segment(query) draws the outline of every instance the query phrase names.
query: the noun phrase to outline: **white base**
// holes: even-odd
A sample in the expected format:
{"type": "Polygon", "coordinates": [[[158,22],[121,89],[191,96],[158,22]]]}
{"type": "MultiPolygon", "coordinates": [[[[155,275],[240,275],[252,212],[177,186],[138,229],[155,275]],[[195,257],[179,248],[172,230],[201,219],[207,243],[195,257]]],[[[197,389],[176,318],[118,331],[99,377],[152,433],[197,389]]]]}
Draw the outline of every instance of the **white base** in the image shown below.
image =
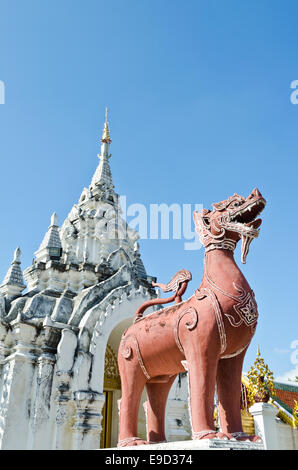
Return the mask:
{"type": "Polygon", "coordinates": [[[118,447],[117,450],[149,450],[147,451],[156,450],[264,450],[263,443],[253,443],[249,441],[237,441],[217,439],[203,439],[201,440],[194,440],[182,441],[170,442],[155,444],[122,447],[118,447]]]}

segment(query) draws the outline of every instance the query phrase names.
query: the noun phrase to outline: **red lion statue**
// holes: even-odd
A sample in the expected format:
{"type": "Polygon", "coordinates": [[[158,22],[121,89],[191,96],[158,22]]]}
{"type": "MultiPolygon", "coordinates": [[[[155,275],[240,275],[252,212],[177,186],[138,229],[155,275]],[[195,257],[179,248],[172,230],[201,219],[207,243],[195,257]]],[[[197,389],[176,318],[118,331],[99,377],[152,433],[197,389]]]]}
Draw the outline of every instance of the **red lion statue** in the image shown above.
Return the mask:
{"type": "Polygon", "coordinates": [[[266,201],[256,188],[247,198],[235,194],[227,199],[213,205],[213,211],[204,209],[201,213],[194,212],[195,226],[205,250],[205,262],[203,278],[200,286],[189,299],[182,301],[182,296],[191,278],[189,271],[179,271],[168,284],[152,284],[162,288],[164,292],[175,291],[174,295],[168,299],[153,299],[142,305],[136,313],[134,322],[123,334],[119,348],[118,361],[122,387],[122,397],[120,405],[119,447],[161,442],[165,441],[164,419],[166,403],[169,391],[177,375],[188,369],[192,439],[218,438],[257,441],[259,436],[247,436],[242,429],[240,405],[241,376],[244,357],[256,329],[258,314],[254,293],[234,260],[234,250],[238,241],[242,240],[241,261],[245,263],[251,241],[258,236],[261,222],[257,217],[265,207],[266,201]],[[137,420],[141,395],[145,385],[147,392],[147,442],[137,437],[137,420]],[[213,415],[215,386],[218,394],[221,431],[217,432],[214,427],[213,415]],[[145,309],[152,305],[174,301],[173,305],[143,316],[145,309]]]}

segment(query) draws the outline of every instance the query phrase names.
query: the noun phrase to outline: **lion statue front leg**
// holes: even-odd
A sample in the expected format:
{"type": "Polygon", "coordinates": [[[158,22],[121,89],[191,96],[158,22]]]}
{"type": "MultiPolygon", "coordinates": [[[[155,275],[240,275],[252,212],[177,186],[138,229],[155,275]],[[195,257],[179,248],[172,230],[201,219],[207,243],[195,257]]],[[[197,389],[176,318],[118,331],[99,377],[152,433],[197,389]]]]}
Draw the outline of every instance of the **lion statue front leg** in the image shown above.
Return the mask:
{"type": "MultiPolygon", "coordinates": [[[[190,404],[190,412],[192,428],[192,438],[195,440],[219,438],[220,439],[233,439],[228,427],[224,428],[221,432],[217,432],[214,425],[213,413],[214,411],[214,393],[217,377],[217,370],[219,362],[221,347],[218,335],[217,325],[210,310],[211,315],[200,315],[199,326],[191,331],[187,328],[188,320],[187,316],[180,324],[179,333],[181,344],[185,353],[186,365],[188,372],[190,404]]],[[[233,408],[236,405],[232,404],[233,408]]]]}

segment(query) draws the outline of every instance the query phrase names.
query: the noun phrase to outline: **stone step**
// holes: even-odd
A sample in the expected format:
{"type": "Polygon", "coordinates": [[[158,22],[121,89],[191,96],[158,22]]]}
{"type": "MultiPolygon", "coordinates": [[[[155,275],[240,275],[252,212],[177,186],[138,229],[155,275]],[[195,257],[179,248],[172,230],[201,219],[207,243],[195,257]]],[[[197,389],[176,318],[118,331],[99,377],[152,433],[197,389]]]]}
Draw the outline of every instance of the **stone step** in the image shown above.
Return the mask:
{"type": "Polygon", "coordinates": [[[162,443],[145,445],[133,446],[122,447],[118,448],[112,448],[108,450],[146,450],[150,451],[155,450],[264,450],[264,447],[262,443],[253,443],[249,441],[237,441],[218,439],[203,439],[201,440],[197,440],[179,441],[162,443]]]}

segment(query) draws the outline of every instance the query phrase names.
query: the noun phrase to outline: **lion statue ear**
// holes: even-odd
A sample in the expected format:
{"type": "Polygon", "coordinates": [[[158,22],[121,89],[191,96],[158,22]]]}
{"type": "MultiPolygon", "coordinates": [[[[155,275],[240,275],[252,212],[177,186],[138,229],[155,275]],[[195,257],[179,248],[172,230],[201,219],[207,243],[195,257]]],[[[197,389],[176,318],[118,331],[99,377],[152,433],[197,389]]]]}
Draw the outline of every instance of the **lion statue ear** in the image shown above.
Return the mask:
{"type": "Polygon", "coordinates": [[[239,200],[244,199],[236,193],[234,193],[232,197],[231,195],[228,199],[218,202],[219,203],[213,203],[212,206],[215,209],[213,210],[220,211],[225,210],[233,200],[239,200]]]}
{"type": "Polygon", "coordinates": [[[221,201],[217,203],[213,203],[212,206],[216,211],[220,211],[225,210],[228,205],[230,201],[228,200],[223,200],[225,201],[221,201]]]}

